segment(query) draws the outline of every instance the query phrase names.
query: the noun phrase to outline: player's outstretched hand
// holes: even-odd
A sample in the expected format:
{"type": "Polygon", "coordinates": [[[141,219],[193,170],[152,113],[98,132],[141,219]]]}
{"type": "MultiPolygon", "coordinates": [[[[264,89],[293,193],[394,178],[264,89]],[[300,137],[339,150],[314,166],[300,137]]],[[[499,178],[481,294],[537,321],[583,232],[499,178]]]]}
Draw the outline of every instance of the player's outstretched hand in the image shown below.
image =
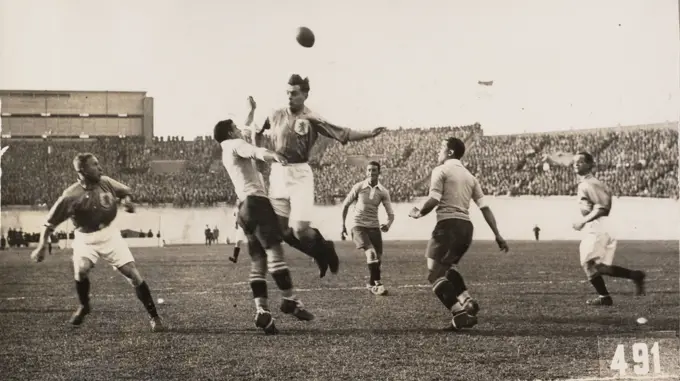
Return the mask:
{"type": "Polygon", "coordinates": [[[387,128],[385,127],[378,127],[372,130],[372,136],[375,137],[381,134],[387,130],[387,128]]]}
{"type": "Polygon", "coordinates": [[[387,233],[389,230],[389,226],[387,224],[383,224],[380,226],[380,230],[385,233],[387,233]]]}
{"type": "Polygon", "coordinates": [[[275,161],[283,165],[287,165],[287,159],[283,156],[277,153],[273,153],[273,161],[275,161]]]}
{"type": "Polygon", "coordinates": [[[573,223],[572,226],[574,230],[578,231],[582,230],[585,225],[583,222],[579,221],[573,223]]]}
{"type": "Polygon", "coordinates": [[[253,97],[252,96],[248,96],[248,98],[249,106],[251,110],[255,110],[256,108],[256,103],[253,97]]]}
{"type": "Polygon", "coordinates": [[[495,240],[500,250],[504,252],[508,252],[509,251],[509,247],[507,243],[501,235],[497,236],[495,240]]]}
{"type": "Polygon", "coordinates": [[[420,209],[417,207],[413,207],[409,213],[409,217],[416,219],[421,217],[420,213],[420,209]]]}
{"type": "Polygon", "coordinates": [[[32,261],[36,262],[37,263],[41,262],[45,259],[47,250],[47,247],[44,245],[42,245],[33,250],[30,257],[32,261]]]}

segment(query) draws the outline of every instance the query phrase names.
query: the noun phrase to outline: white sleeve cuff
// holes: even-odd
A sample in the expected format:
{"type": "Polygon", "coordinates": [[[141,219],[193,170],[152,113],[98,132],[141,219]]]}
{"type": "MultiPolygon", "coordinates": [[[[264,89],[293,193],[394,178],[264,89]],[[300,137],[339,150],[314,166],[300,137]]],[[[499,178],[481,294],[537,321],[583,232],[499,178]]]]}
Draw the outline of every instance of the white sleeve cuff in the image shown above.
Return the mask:
{"type": "Polygon", "coordinates": [[[488,206],[484,197],[482,197],[477,200],[475,200],[475,202],[480,209],[488,206]]]}
{"type": "Polygon", "coordinates": [[[437,200],[435,201],[440,201],[442,196],[442,194],[438,192],[434,191],[430,191],[429,196],[431,198],[437,200]]]}

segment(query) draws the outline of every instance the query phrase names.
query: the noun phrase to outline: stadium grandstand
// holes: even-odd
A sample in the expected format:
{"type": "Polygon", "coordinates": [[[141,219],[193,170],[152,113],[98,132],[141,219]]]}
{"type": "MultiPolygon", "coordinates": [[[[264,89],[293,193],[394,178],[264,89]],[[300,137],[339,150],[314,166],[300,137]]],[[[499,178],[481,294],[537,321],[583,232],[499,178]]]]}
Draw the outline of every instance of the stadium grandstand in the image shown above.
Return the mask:
{"type": "MultiPolygon", "coordinates": [[[[10,146],[2,161],[2,205],[44,206],[53,202],[74,179],[70,162],[77,152],[89,151],[100,157],[106,173],[132,186],[138,202],[154,205],[169,204],[176,206],[210,206],[221,202],[234,203],[236,198],[229,179],[219,162],[219,146],[208,137],[187,141],[180,137],[158,137],[153,135],[153,100],[143,92],[74,92],[2,91],[2,147],[10,146]]],[[[611,185],[616,196],[678,198],[678,123],[662,124],[546,133],[497,136],[485,136],[479,124],[464,126],[403,129],[392,129],[373,140],[341,145],[324,138],[317,148],[312,163],[316,175],[316,201],[320,204],[336,204],[352,185],[364,177],[362,166],[369,160],[379,159],[384,165],[382,180],[391,191],[393,200],[399,202],[426,195],[430,170],[435,166],[437,146],[442,139],[452,135],[472,138],[463,163],[480,178],[486,194],[518,196],[523,195],[547,196],[575,194],[576,182],[572,169],[553,165],[545,158],[558,152],[591,151],[597,159],[599,176],[611,185]]],[[[205,126],[206,133],[212,126],[205,126]]]]}

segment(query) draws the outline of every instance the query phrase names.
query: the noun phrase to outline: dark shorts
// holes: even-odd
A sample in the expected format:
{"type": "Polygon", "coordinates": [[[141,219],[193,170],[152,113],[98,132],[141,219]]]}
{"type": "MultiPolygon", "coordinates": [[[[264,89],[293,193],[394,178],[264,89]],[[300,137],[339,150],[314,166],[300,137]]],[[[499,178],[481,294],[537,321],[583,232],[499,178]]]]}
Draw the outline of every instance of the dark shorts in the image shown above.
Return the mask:
{"type": "Polygon", "coordinates": [[[445,265],[456,265],[469,248],[472,242],[473,232],[473,224],[469,221],[458,219],[448,219],[437,222],[427,246],[426,253],[427,257],[445,265]]]}
{"type": "Polygon", "coordinates": [[[370,248],[374,248],[377,254],[381,255],[383,250],[382,231],[378,228],[368,228],[366,227],[354,226],[351,231],[353,240],[356,245],[356,249],[366,250],[370,248]]]}
{"type": "Polygon", "coordinates": [[[237,218],[238,222],[248,240],[249,248],[252,255],[254,251],[261,251],[261,249],[268,249],[282,242],[282,233],[277,216],[268,198],[260,196],[248,196],[240,203],[237,218]]]}

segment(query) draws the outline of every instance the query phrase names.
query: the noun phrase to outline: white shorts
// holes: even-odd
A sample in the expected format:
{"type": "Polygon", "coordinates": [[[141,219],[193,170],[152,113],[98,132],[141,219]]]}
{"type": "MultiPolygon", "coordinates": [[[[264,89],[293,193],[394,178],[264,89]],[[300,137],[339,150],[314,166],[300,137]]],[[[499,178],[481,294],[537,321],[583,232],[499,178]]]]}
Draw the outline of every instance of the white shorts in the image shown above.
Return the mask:
{"type": "Polygon", "coordinates": [[[602,220],[590,224],[584,227],[584,234],[579,247],[581,264],[588,275],[594,275],[594,270],[587,265],[591,261],[598,264],[612,265],[618,241],[611,236],[606,228],[606,220],[602,220]]]}
{"type": "Polygon", "coordinates": [[[306,163],[282,165],[278,163],[273,163],[271,167],[269,197],[272,205],[276,214],[283,217],[288,217],[290,221],[310,221],[310,217],[314,212],[314,176],[311,167],[306,163]]]}
{"type": "Polygon", "coordinates": [[[77,266],[83,258],[89,259],[95,265],[100,257],[116,269],[126,264],[134,261],[133,256],[119,230],[111,226],[109,226],[98,231],[90,233],[83,233],[76,231],[74,239],[72,243],[74,267],[77,266]]]}

